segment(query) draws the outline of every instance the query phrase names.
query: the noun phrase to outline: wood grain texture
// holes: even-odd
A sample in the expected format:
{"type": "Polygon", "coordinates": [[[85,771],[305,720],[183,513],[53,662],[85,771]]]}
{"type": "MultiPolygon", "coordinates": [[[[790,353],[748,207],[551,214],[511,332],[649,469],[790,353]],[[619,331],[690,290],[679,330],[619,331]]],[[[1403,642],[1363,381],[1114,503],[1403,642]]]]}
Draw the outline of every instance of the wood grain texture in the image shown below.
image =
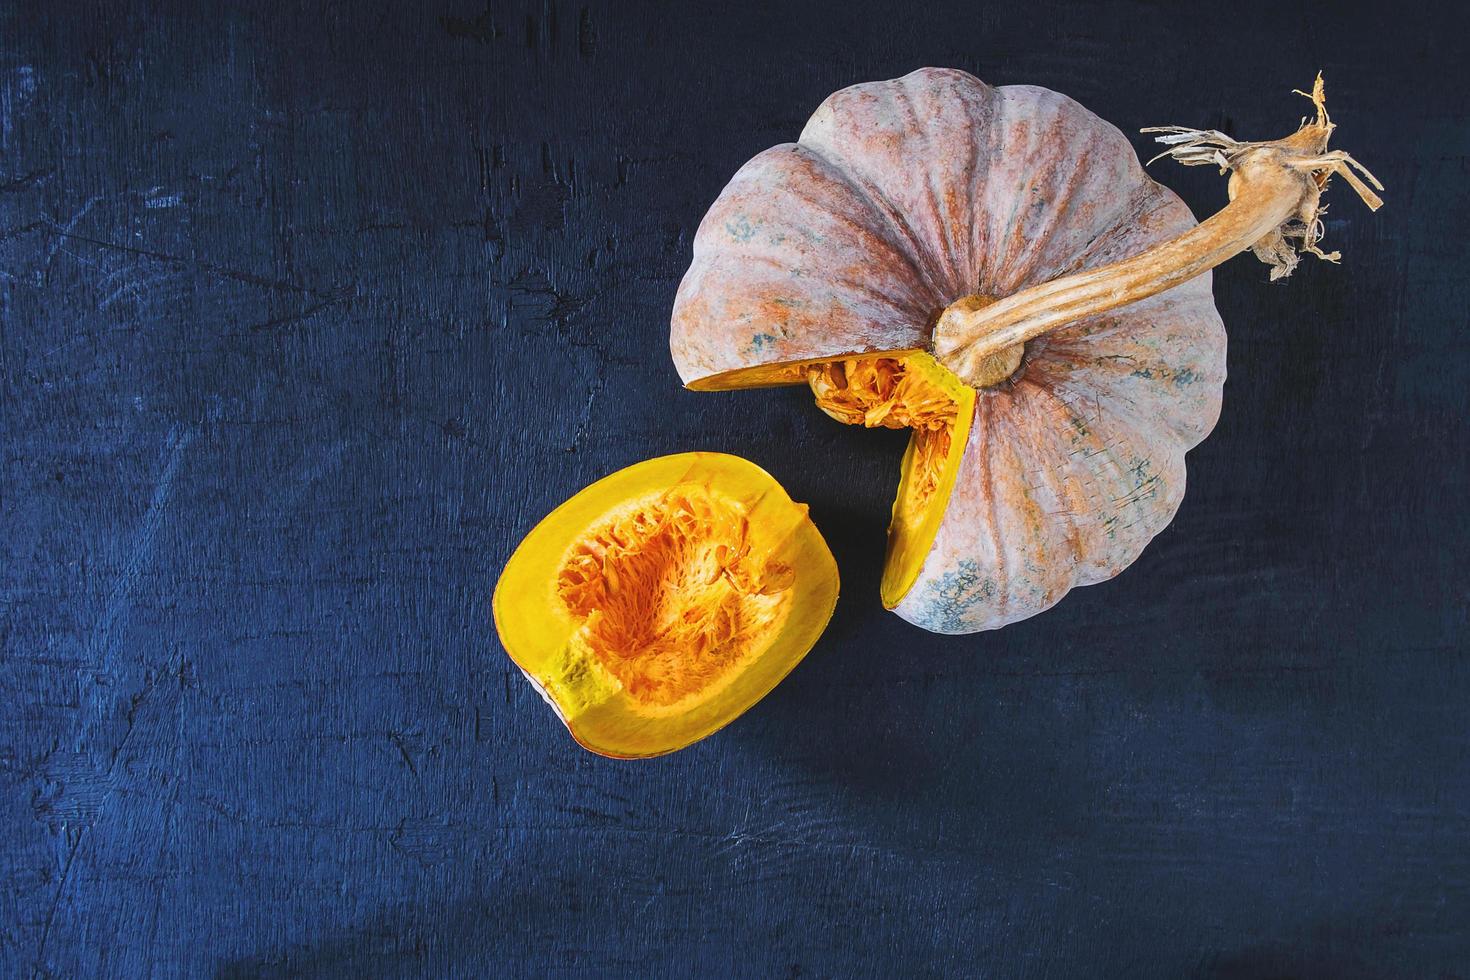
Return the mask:
{"type": "MultiPolygon", "coordinates": [[[[1470,293],[1462,267],[1470,215],[1465,32],[1453,15],[1258,2],[1185,10],[1140,3],[921,4],[896,17],[882,4],[660,5],[636,2],[449,2],[278,7],[21,1],[0,7],[0,928],[1,976],[1467,976],[1470,953],[1470,653],[1466,653],[1470,293]],[[1128,572],[1006,631],[965,638],[929,636],[883,612],[877,600],[884,528],[904,437],[832,423],[798,390],[697,395],[682,391],[667,352],[668,315],[699,218],[742,162],[797,133],[811,108],[839,87],[934,64],[1064,92],[1125,131],[1176,121],[1252,138],[1289,130],[1301,112],[1282,98],[1324,68],[1344,138],[1390,189],[1377,217],[1343,204],[1326,217],[1342,266],[1307,264],[1284,286],[1244,259],[1217,272],[1214,292],[1231,340],[1222,421],[1190,458],[1190,490],[1177,518],[1128,572]],[[749,456],[811,507],[843,570],[844,593],[825,639],[772,695],[725,732],[668,759],[621,765],[581,753],[496,645],[488,601],[499,567],[534,521],[591,479],[641,458],[702,448],[749,456]]],[[[1158,171],[1199,215],[1224,199],[1214,174],[1158,171]]]]}

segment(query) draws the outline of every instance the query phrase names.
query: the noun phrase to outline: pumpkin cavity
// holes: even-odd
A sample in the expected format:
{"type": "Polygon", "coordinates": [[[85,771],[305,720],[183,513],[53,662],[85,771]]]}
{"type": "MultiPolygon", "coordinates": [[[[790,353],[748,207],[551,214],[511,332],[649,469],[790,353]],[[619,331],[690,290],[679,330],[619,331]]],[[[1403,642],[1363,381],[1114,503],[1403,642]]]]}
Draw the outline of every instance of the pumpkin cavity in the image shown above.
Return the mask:
{"type": "Polygon", "coordinates": [[[634,700],[661,708],[704,693],[770,640],[789,612],[794,576],[793,568],[754,545],[747,511],[739,502],[691,483],[633,503],[590,530],[573,545],[557,576],[556,592],[570,614],[582,622],[576,637],[634,700]]]}
{"type": "Polygon", "coordinates": [[[829,416],[847,424],[913,430],[904,459],[899,488],[893,507],[883,582],[883,597],[888,606],[896,605],[916,577],[942,518],[960,461],[975,396],[974,391],[926,352],[913,351],[851,357],[806,365],[806,377],[819,408],[829,416]]]}
{"type": "Polygon", "coordinates": [[[905,471],[904,490],[895,503],[895,520],[910,524],[919,522],[939,486],[959,405],[951,386],[942,382],[942,369],[923,353],[900,356],[856,357],[807,366],[807,379],[818,407],[827,415],[846,424],[913,430],[909,463],[905,471]]]}

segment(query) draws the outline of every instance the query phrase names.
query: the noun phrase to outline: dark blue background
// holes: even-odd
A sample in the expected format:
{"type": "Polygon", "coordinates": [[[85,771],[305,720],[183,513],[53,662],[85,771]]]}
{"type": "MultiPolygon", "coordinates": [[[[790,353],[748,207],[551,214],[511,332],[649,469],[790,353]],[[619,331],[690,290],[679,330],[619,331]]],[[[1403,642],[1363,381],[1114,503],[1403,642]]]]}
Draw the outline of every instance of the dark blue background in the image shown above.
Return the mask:
{"type": "MultiPolygon", "coordinates": [[[[781,4],[475,3],[468,0],[288,11],[200,5],[7,3],[0,27],[0,975],[1019,976],[1470,976],[1470,656],[1466,649],[1470,117],[1463,24],[1399,5],[1070,3],[781,4]],[[799,390],[697,395],[681,390],[665,347],[669,308],[702,212],[745,158],[794,135],[830,90],[929,64],[1063,90],[1128,132],[1163,122],[1217,127],[1247,139],[1284,135],[1309,106],[1287,93],[1324,68],[1340,137],[1389,187],[1379,216],[1337,187],[1324,243],[1345,253],[1339,268],[1310,261],[1284,286],[1247,258],[1219,271],[1214,289],[1232,340],[1223,420],[1190,460],[1190,492],[1176,521],[1128,572],[1002,633],[932,637],[883,612],[876,597],[885,523],[904,437],[836,425],[799,390]],[[539,517],[587,482],[644,457],[695,448],[748,455],[811,505],[843,568],[844,592],[828,634],[779,690],[725,731],[674,757],[630,765],[580,752],[503,654],[491,626],[489,593],[509,551],[539,517]]],[[[1154,171],[1203,215],[1224,201],[1219,176],[1157,163],[1154,171]]]]}

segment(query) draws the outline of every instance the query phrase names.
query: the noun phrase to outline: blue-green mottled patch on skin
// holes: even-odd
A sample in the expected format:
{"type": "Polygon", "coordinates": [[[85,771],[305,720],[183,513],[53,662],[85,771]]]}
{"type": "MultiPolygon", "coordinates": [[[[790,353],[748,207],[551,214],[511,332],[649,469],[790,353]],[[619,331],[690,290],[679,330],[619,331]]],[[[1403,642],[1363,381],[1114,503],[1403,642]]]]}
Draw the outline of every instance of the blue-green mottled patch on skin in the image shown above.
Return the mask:
{"type": "Polygon", "coordinates": [[[743,214],[726,223],[725,228],[728,234],[736,241],[743,243],[749,242],[755,235],[756,229],[743,214]]]}
{"type": "Polygon", "coordinates": [[[945,632],[957,632],[969,629],[971,625],[964,615],[979,602],[993,599],[998,591],[995,581],[989,578],[982,579],[981,571],[974,559],[961,559],[954,570],[946,572],[926,589],[926,597],[921,604],[920,620],[929,628],[945,632]]]}
{"type": "Polygon", "coordinates": [[[1159,380],[1173,383],[1177,387],[1187,387],[1200,379],[1192,369],[1186,368],[1180,371],[1176,372],[1163,368],[1156,370],[1145,367],[1131,372],[1131,376],[1147,380],[1159,380]]]}
{"type": "Polygon", "coordinates": [[[1150,460],[1144,459],[1138,462],[1130,471],[1135,478],[1135,488],[1121,501],[1136,506],[1157,496],[1160,482],[1157,475],[1150,472],[1150,460]]]}
{"type": "Polygon", "coordinates": [[[776,343],[777,339],[774,335],[767,333],[761,333],[753,336],[748,347],[748,351],[756,353],[763,352],[776,343]]]}

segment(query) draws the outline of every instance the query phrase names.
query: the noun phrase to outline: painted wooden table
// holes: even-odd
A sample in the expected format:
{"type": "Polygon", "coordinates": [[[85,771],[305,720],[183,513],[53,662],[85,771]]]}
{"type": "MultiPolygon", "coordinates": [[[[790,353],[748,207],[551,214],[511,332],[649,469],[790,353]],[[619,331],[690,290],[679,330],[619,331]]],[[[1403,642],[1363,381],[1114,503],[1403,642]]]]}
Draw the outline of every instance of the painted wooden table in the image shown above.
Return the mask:
{"type": "MultiPolygon", "coordinates": [[[[1466,33],[1451,15],[1257,1],[1184,11],[1153,4],[935,2],[885,14],[886,4],[414,3],[304,6],[16,2],[0,19],[0,976],[1470,976],[1470,653],[1466,643],[1470,387],[1464,230],[1470,223],[1466,33]],[[667,315],[701,214],[744,159],[795,134],[830,90],[928,64],[1060,89],[1126,130],[1177,122],[1263,138],[1289,131],[1306,105],[1286,94],[1324,68],[1343,141],[1386,182],[1388,207],[1373,217],[1339,191],[1326,231],[1343,264],[1308,263],[1284,286],[1250,260],[1225,266],[1214,282],[1231,343],[1223,420],[1190,460],[1190,490],[1177,520],[1120,579],[1076,592],[1041,618],[972,638],[930,636],[881,611],[877,597],[883,535],[904,435],[838,426],[797,389],[698,396],[680,389],[667,353],[667,315]],[[839,558],[845,590],[828,634],[777,692],[726,731],[678,755],[637,765],[581,753],[503,655],[491,627],[489,593],[505,557],[537,518],[588,481],[643,457],[693,448],[737,452],[769,468],[813,513],[839,558]]],[[[1154,165],[1200,215],[1224,199],[1214,174],[1154,165]]]]}

